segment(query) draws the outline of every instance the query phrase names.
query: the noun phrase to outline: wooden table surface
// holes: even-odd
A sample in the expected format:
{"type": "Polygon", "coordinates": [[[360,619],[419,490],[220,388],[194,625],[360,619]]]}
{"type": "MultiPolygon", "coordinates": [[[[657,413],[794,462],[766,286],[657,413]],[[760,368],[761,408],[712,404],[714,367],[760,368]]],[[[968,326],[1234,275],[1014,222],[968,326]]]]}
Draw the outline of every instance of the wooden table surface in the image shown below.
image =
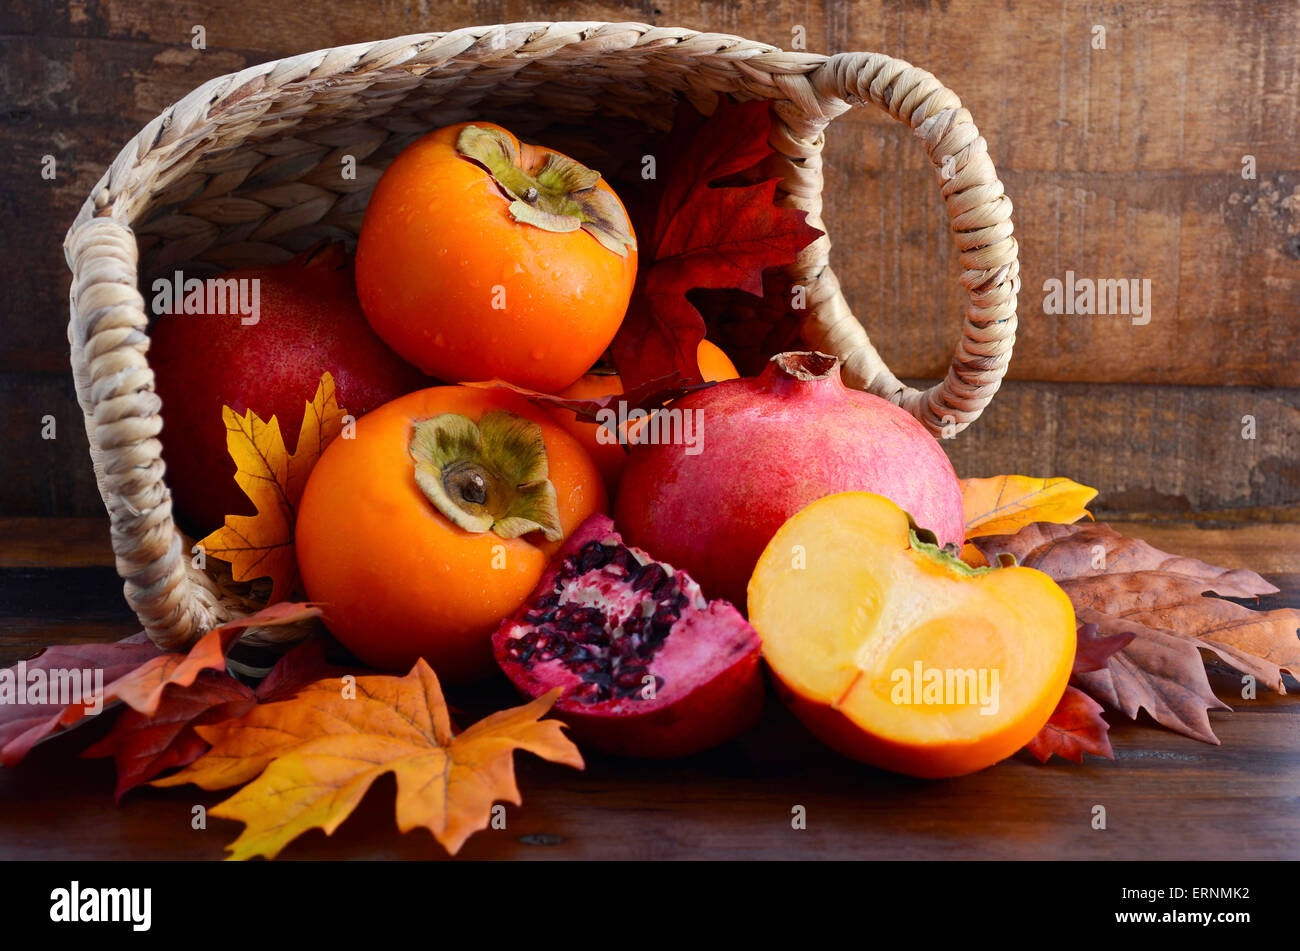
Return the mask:
{"type": "MultiPolygon", "coordinates": [[[[812,739],[773,697],[758,729],[723,748],[673,763],[623,761],[591,755],[583,773],[516,754],[523,807],[506,806],[506,828],[475,834],[460,854],[465,858],[867,858],[1294,859],[1300,848],[1300,697],[1261,692],[1254,701],[1239,700],[1239,677],[1214,667],[1210,682],[1234,711],[1210,713],[1222,746],[1207,745],[1142,722],[1109,714],[1115,761],[1089,757],[1082,766],[1055,759],[1043,766],[1023,752],[981,773],[952,780],[922,781],[886,774],[841,758],[812,739]],[[1106,807],[1106,829],[1091,827],[1095,805],[1106,807]],[[806,808],[806,829],[792,829],[792,809],[806,808]]],[[[226,796],[193,788],[136,790],[114,806],[112,762],[76,757],[106,723],[46,742],[17,768],[0,770],[0,859],[115,858],[219,859],[240,825],[213,818],[204,832],[190,829],[193,805],[213,806],[226,796]]],[[[138,629],[124,603],[108,549],[106,521],[78,519],[0,519],[0,665],[10,665],[46,643],[117,639],[138,629]]],[[[1254,568],[1283,589],[1260,606],[1300,606],[1300,523],[1216,529],[1167,522],[1111,523],[1168,550],[1226,566],[1254,568]]],[[[393,780],[385,778],[332,839],[315,830],[288,846],[281,858],[440,858],[444,853],[425,831],[399,835],[393,821],[393,780]]],[[[470,715],[517,702],[504,684],[449,695],[470,715]]]]}

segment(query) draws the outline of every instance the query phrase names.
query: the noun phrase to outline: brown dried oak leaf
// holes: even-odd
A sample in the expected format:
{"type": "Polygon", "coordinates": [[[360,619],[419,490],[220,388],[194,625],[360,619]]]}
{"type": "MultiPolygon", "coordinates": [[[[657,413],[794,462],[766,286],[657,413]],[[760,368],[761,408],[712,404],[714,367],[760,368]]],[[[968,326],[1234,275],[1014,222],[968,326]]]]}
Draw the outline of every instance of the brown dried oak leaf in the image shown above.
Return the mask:
{"type": "Polygon", "coordinates": [[[1278,693],[1285,693],[1282,672],[1300,673],[1300,611],[1290,608],[1259,612],[1206,594],[1211,592],[1234,598],[1274,593],[1277,589],[1252,571],[1224,569],[1192,558],[1169,555],[1142,541],[1122,536],[1104,523],[1077,525],[1035,523],[1012,535],[990,536],[972,541],[989,561],[1007,552],[1024,565],[1052,575],[1071,599],[1080,622],[1096,624],[1101,634],[1133,633],[1134,641],[1112,656],[1108,669],[1076,674],[1075,681],[1095,698],[1133,718],[1143,708],[1161,725],[1206,742],[1217,744],[1206,710],[1228,707],[1214,696],[1199,651],[1210,652],[1232,667],[1255,678],[1278,693]]]}

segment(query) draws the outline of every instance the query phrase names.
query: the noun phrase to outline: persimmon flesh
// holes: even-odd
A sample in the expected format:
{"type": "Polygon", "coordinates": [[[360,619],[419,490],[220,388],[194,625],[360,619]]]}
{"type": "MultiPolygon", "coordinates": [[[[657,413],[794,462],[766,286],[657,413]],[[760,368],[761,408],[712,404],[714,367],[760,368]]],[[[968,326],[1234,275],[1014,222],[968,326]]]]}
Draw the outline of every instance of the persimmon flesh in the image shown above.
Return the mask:
{"type": "Polygon", "coordinates": [[[786,522],[763,552],[748,587],[749,618],[763,640],[763,653],[784,700],[816,736],[845,755],[891,771],[929,778],[963,775],[989,766],[1017,752],[1047,723],[1068,683],[1076,646],[1075,616],[1069,598],[1047,574],[1019,566],[972,569],[916,534],[906,513],[888,499],[871,493],[849,492],[818,499],[786,522]]]}

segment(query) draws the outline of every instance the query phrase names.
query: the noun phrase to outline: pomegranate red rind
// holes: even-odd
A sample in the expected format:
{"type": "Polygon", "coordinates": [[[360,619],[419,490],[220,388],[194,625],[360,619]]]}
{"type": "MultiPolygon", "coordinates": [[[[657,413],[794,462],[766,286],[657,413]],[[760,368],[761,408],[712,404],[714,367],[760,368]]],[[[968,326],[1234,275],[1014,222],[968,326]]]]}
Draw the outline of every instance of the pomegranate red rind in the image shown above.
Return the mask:
{"type": "Polygon", "coordinates": [[[749,578],[768,542],[787,520],[819,498],[845,491],[865,491],[885,496],[912,515],[918,525],[933,532],[941,545],[963,543],[965,522],[961,486],[943,447],[910,413],[883,399],[846,386],[840,378],[838,358],[814,352],[793,352],[774,356],[759,377],[725,381],[677,400],[669,409],[693,423],[694,440],[673,438],[635,444],[627,456],[612,515],[629,542],[692,574],[709,597],[726,599],[744,609],[749,578]]]}
{"type": "Polygon", "coordinates": [[[697,752],[727,741],[754,725],[762,709],[764,690],[759,663],[760,638],[731,603],[707,602],[694,579],[623,543],[609,518],[596,513],[573,534],[553,560],[526,604],[496,632],[492,642],[497,663],[525,696],[536,697],[558,686],[565,691],[554,708],[580,741],[605,752],[648,758],[672,758],[697,752]]]}

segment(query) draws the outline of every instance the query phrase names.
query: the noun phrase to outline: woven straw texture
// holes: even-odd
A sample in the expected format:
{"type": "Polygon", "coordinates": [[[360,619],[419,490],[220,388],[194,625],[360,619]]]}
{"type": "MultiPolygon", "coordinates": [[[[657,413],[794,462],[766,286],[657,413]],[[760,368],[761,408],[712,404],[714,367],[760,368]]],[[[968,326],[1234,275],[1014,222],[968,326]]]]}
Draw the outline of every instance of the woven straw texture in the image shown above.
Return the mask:
{"type": "Polygon", "coordinates": [[[119,154],[81,209],[64,243],[72,277],[69,332],[73,373],[126,598],[152,639],[162,647],[183,648],[216,624],[251,609],[237,585],[191,566],[190,541],[175,528],[161,454],[162,410],[148,362],[148,317],[142,293],[153,275],[183,267],[186,278],[285,259],[324,238],[356,238],[370,191],[387,163],[418,135],[453,122],[482,118],[566,152],[612,177],[623,163],[638,160],[648,139],[669,127],[678,96],[711,113],[719,95],[773,101],[772,165],[781,204],[808,212],[808,223],[822,230],[822,147],[828,122],[853,106],[870,102],[913,129],[936,171],[969,297],[947,378],[923,392],[905,386],[886,367],[846,302],[829,262],[831,243],[826,235],[803,250],[788,276],[806,289],[806,313],[800,331],[808,347],[840,356],[844,381],[900,404],[937,434],[951,435],[973,422],[997,390],[1013,351],[1019,278],[1010,204],[976,127],[957,96],[927,72],[875,52],[823,55],[788,51],[732,36],[630,23],[512,23],[409,36],[312,52],[255,66],[205,83],[149,123],[119,154]],[[618,152],[595,149],[582,127],[599,127],[618,152]],[[348,155],[356,162],[355,178],[339,174],[348,155]]]}

